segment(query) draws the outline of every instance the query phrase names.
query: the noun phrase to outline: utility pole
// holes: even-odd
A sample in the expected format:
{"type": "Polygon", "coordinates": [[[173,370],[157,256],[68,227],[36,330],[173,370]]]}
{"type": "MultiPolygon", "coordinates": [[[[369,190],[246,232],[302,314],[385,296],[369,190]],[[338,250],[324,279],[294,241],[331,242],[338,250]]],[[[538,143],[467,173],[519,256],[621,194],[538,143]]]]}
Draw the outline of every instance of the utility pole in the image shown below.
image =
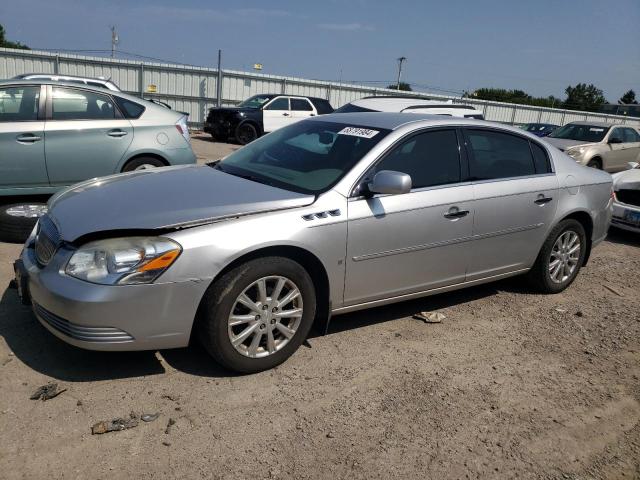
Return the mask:
{"type": "Polygon", "coordinates": [[[400,85],[402,68],[403,62],[407,60],[407,58],[403,56],[397,59],[398,61],[398,67],[397,86],[397,87],[398,92],[400,89],[400,85]]]}
{"type": "Polygon", "coordinates": [[[222,104],[222,84],[223,80],[222,63],[222,51],[220,48],[218,51],[218,60],[216,90],[216,105],[219,109],[222,104]]]}
{"type": "Polygon", "coordinates": [[[118,34],[117,34],[115,26],[111,26],[111,58],[115,58],[116,45],[118,44],[119,40],[118,34]]]}

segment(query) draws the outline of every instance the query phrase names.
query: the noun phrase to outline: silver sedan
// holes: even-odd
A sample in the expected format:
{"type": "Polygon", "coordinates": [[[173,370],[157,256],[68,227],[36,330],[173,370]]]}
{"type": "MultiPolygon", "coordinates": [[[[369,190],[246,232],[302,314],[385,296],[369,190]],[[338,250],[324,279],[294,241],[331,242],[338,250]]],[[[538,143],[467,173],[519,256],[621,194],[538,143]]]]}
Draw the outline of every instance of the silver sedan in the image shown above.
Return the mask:
{"type": "Polygon", "coordinates": [[[134,350],[185,347],[192,337],[200,340],[218,362],[238,372],[255,372],[276,366],[294,353],[308,335],[314,320],[325,329],[332,315],[467,287],[526,273],[535,289],[554,294],[569,286],[588,259],[592,248],[605,238],[612,214],[612,180],[609,174],[579,165],[571,158],[522,130],[474,120],[387,113],[352,113],[312,118],[278,130],[211,165],[138,171],[94,180],[72,187],[54,197],[16,264],[18,286],[25,302],[31,297],[35,314],[47,329],[70,344],[95,350],[134,350]]]}

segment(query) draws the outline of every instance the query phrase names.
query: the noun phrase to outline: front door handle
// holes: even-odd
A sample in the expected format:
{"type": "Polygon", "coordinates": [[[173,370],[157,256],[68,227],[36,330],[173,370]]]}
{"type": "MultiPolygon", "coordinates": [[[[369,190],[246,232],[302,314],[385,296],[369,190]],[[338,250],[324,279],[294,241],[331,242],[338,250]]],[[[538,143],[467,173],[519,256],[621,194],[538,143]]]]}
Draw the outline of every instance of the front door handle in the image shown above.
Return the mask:
{"type": "Polygon", "coordinates": [[[551,197],[546,197],[542,195],[541,195],[533,202],[538,205],[543,205],[548,203],[552,201],[554,199],[551,197]]]}
{"type": "Polygon", "coordinates": [[[109,136],[118,138],[127,135],[127,132],[126,132],[122,130],[112,130],[106,133],[109,136]]]}
{"type": "Polygon", "coordinates": [[[284,113],[281,115],[285,116],[289,116],[290,114],[288,113],[284,113]]]}
{"type": "Polygon", "coordinates": [[[43,138],[42,137],[29,133],[30,134],[25,134],[17,136],[16,139],[18,142],[27,143],[33,143],[41,140],[43,138]]]}
{"type": "Polygon", "coordinates": [[[448,212],[443,215],[444,217],[445,218],[453,220],[461,218],[467,216],[470,212],[467,210],[460,210],[456,207],[452,207],[448,212]]]}

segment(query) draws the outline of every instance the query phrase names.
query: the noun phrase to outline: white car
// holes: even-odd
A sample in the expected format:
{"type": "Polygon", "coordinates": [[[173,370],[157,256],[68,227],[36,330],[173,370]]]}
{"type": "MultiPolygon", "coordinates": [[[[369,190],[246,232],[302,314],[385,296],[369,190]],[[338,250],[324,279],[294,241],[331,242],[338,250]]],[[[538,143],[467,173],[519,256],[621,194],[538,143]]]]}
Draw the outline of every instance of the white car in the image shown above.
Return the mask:
{"type": "Polygon", "coordinates": [[[614,196],[612,225],[621,229],[640,233],[640,165],[634,162],[630,162],[628,170],[612,175],[614,182],[614,196]]]}
{"type": "Polygon", "coordinates": [[[342,106],[335,111],[335,113],[374,112],[393,112],[416,113],[437,115],[466,118],[475,119],[484,119],[483,113],[470,106],[457,104],[454,104],[452,100],[444,102],[412,97],[390,96],[372,96],[362,98],[342,106]]]}

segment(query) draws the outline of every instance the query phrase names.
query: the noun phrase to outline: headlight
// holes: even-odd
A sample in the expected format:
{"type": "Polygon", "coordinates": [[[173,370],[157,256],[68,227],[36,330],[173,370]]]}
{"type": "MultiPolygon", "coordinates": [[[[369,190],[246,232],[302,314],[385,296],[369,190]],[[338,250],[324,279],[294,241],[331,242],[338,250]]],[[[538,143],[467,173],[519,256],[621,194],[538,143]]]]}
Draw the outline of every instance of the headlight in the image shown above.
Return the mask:
{"type": "Polygon", "coordinates": [[[585,150],[583,147],[577,147],[579,148],[575,148],[566,150],[566,153],[570,156],[574,158],[582,156],[585,150]]]}
{"type": "Polygon", "coordinates": [[[172,265],[183,250],[179,244],[166,238],[158,237],[130,237],[95,241],[82,246],[72,256],[65,269],[65,273],[79,279],[99,284],[110,285],[145,284],[153,282],[156,278],[172,265]]]}

